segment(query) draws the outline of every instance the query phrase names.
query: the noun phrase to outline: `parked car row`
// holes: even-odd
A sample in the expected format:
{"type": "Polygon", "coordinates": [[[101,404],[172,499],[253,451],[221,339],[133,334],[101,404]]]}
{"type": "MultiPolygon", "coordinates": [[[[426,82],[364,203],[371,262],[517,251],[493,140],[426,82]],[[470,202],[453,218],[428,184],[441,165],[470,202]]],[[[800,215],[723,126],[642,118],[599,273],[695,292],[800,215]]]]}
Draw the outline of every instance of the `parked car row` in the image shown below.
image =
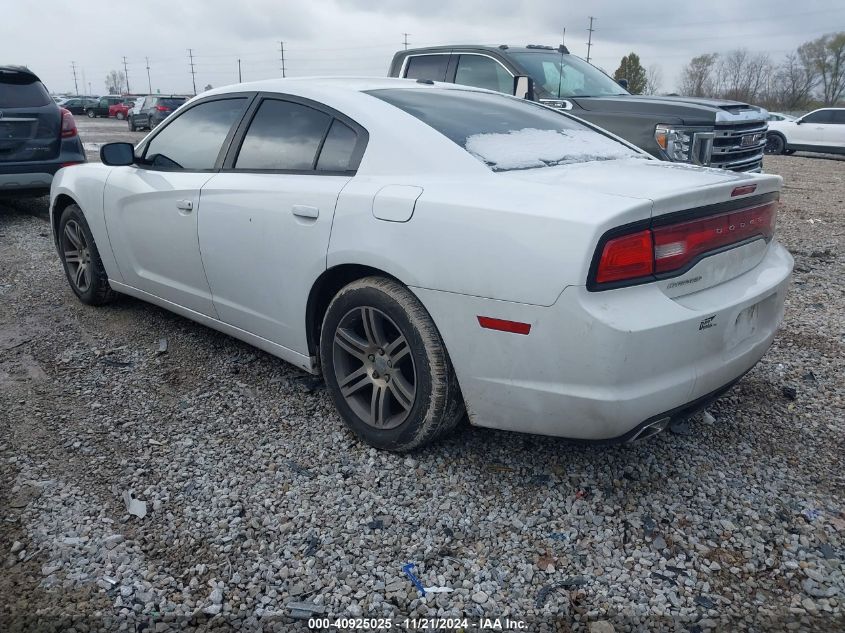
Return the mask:
{"type": "Polygon", "coordinates": [[[172,95],[147,95],[136,100],[133,106],[127,113],[128,126],[130,131],[146,129],[152,130],[188,100],[188,97],[172,95]]]}

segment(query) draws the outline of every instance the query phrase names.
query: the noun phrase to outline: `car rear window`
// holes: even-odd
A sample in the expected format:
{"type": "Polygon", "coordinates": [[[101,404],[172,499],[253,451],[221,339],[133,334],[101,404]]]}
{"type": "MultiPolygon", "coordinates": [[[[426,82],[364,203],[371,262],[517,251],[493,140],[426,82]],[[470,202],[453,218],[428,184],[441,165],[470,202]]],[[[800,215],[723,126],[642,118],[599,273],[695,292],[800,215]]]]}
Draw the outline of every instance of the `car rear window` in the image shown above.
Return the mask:
{"type": "Polygon", "coordinates": [[[37,107],[53,103],[52,99],[43,84],[32,75],[28,73],[0,71],[0,108],[37,107]]]}
{"type": "Polygon", "coordinates": [[[157,104],[165,107],[169,107],[174,109],[180,106],[185,103],[186,99],[182,98],[165,98],[159,100],[157,104]]]}
{"type": "Polygon", "coordinates": [[[465,90],[391,89],[379,89],[368,93],[414,116],[450,139],[495,171],[536,168],[582,162],[631,158],[645,158],[645,155],[558,112],[535,103],[502,95],[465,90]]]}

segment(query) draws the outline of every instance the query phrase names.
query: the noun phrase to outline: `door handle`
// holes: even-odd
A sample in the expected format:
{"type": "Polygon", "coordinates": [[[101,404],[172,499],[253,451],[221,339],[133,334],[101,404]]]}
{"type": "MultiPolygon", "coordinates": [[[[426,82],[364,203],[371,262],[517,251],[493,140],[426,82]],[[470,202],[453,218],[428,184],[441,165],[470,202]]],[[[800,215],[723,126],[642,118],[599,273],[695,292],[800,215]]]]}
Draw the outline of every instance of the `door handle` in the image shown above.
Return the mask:
{"type": "Polygon", "coordinates": [[[313,219],[318,218],[319,214],[319,209],[316,207],[305,205],[293,205],[292,210],[293,215],[304,218],[313,219]]]}
{"type": "Polygon", "coordinates": [[[181,210],[189,212],[193,210],[193,202],[190,200],[179,200],[176,204],[177,208],[181,210]]]}

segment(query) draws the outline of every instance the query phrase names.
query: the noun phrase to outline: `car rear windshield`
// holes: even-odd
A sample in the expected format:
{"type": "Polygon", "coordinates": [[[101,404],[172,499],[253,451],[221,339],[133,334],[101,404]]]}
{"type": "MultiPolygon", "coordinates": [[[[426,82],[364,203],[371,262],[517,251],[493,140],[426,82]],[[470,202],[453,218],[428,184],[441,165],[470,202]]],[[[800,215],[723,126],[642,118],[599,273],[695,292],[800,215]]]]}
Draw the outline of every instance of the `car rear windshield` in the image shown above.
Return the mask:
{"type": "Polygon", "coordinates": [[[412,115],[444,135],[495,171],[527,169],[593,161],[643,157],[641,153],[556,111],[532,102],[496,94],[456,89],[443,90],[413,89],[379,89],[368,93],[412,115]]]}
{"type": "Polygon", "coordinates": [[[41,82],[31,74],[22,72],[0,70],[0,108],[38,107],[54,103],[48,92],[41,82]]]}
{"type": "Polygon", "coordinates": [[[175,109],[185,103],[186,99],[182,98],[163,98],[158,101],[157,105],[158,105],[175,109]]]}

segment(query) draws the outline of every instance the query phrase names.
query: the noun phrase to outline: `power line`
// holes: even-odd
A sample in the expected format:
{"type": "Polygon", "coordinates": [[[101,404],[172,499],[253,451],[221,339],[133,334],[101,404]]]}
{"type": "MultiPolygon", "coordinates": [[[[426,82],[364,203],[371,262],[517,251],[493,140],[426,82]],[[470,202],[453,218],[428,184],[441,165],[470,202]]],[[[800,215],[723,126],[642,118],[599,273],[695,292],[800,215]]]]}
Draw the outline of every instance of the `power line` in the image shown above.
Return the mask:
{"type": "Polygon", "coordinates": [[[195,69],[193,60],[193,56],[192,49],[189,48],[188,51],[189,53],[191,73],[192,76],[193,92],[195,96],[197,93],[196,89],[195,74],[195,69]]]}
{"type": "Polygon", "coordinates": [[[71,62],[73,72],[75,89],[75,94],[79,94],[78,87],[77,79],[76,66],[75,61],[71,62]]]}
{"type": "Polygon", "coordinates": [[[590,24],[588,31],[589,35],[588,36],[588,41],[587,45],[588,47],[586,60],[588,64],[590,62],[591,46],[592,33],[594,32],[593,23],[595,18],[593,16],[589,16],[590,24]]]}
{"type": "Polygon", "coordinates": [[[280,41],[281,64],[282,77],[285,78],[286,76],[285,59],[284,42],[280,41]]]}

